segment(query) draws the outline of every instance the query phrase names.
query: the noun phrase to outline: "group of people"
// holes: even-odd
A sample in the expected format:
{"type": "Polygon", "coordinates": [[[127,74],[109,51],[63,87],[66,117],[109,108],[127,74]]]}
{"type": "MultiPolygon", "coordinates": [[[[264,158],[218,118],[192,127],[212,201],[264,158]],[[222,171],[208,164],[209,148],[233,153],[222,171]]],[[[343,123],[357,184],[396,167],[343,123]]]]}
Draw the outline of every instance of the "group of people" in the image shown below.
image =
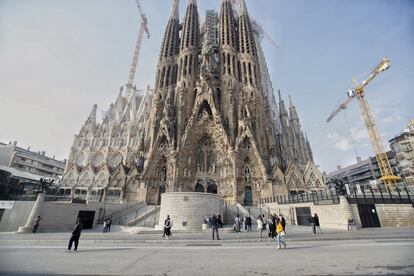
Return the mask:
{"type": "Polygon", "coordinates": [[[203,223],[208,225],[209,227],[212,231],[212,239],[214,240],[216,235],[217,240],[220,240],[219,236],[219,232],[218,230],[219,228],[223,228],[223,223],[222,218],[220,214],[215,214],[210,217],[206,216],[204,219],[203,223]]]}
{"type": "Polygon", "coordinates": [[[259,235],[260,238],[263,238],[262,232],[266,230],[268,235],[269,240],[270,239],[275,238],[277,234],[277,224],[279,223],[283,226],[283,231],[285,231],[286,225],[286,220],[282,214],[281,213],[278,217],[276,214],[270,214],[266,220],[265,215],[259,215],[256,220],[257,228],[259,235]]]}
{"type": "Polygon", "coordinates": [[[322,231],[320,227],[320,224],[318,215],[315,212],[314,216],[310,216],[308,219],[309,223],[311,224],[312,230],[312,234],[315,235],[319,232],[319,234],[322,234],[322,231]]]}
{"type": "Polygon", "coordinates": [[[110,232],[111,230],[111,224],[112,222],[110,218],[108,217],[109,218],[105,218],[103,222],[103,233],[110,232]]]}
{"type": "Polygon", "coordinates": [[[238,233],[242,231],[242,230],[247,231],[252,231],[252,220],[250,216],[244,216],[242,219],[237,213],[235,220],[234,218],[233,230],[238,233]]]}
{"type": "MultiPolygon", "coordinates": [[[[267,230],[268,238],[272,239],[276,238],[278,245],[277,249],[286,248],[287,244],[284,240],[286,236],[286,220],[282,214],[270,214],[267,219],[264,215],[259,215],[256,220],[257,228],[260,238],[263,238],[263,231],[267,230]]],[[[205,217],[204,222],[208,224],[212,231],[212,239],[220,240],[218,228],[223,228],[223,222],[220,214],[215,214],[210,217],[205,217]]],[[[79,241],[83,226],[80,218],[78,220],[70,238],[67,251],[70,252],[74,243],[74,251],[76,252],[78,247],[79,241]]],[[[240,232],[242,228],[246,231],[251,231],[252,222],[250,216],[242,218],[238,215],[234,218],[234,232],[240,232]]],[[[312,232],[314,235],[318,233],[322,234],[318,215],[315,213],[314,215],[309,217],[308,219],[312,227],[312,232]]],[[[163,237],[169,240],[172,235],[171,230],[173,223],[169,215],[168,215],[164,222],[164,230],[163,237]]],[[[103,225],[104,226],[103,233],[110,232],[111,226],[111,218],[105,218],[103,225]]],[[[37,231],[41,218],[39,216],[35,219],[33,233],[37,231]]]]}

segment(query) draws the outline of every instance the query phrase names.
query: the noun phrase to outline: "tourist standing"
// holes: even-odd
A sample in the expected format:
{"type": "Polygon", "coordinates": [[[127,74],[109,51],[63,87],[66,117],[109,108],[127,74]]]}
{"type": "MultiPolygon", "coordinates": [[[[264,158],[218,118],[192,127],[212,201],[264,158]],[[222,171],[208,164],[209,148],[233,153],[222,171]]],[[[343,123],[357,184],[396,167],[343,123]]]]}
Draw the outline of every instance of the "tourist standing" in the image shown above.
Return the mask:
{"type": "Polygon", "coordinates": [[[220,240],[219,236],[218,227],[219,227],[218,218],[216,215],[213,215],[211,220],[212,238],[214,241],[215,237],[214,233],[216,232],[217,241],[218,240],[220,240]]]}
{"type": "Polygon", "coordinates": [[[263,223],[263,229],[267,229],[266,226],[267,218],[266,220],[264,213],[261,218],[263,223]]]}
{"type": "Polygon", "coordinates": [[[234,220],[235,230],[238,234],[240,232],[241,228],[241,220],[239,216],[239,214],[237,214],[235,219],[234,220]]]}
{"type": "Polygon", "coordinates": [[[312,234],[314,235],[316,234],[315,221],[314,217],[310,216],[308,219],[309,222],[312,228],[312,234]]]}
{"type": "Polygon", "coordinates": [[[251,231],[252,229],[252,220],[250,216],[250,215],[246,218],[247,230],[247,231],[251,231]]]}
{"type": "Polygon", "coordinates": [[[275,238],[276,234],[276,230],[277,224],[276,222],[277,218],[276,212],[275,214],[271,216],[272,224],[272,228],[271,235],[272,233],[272,238],[275,238]]]}
{"type": "Polygon", "coordinates": [[[41,218],[42,217],[38,216],[34,219],[34,224],[32,232],[35,233],[37,232],[41,218]]]}
{"type": "Polygon", "coordinates": [[[257,230],[259,233],[259,237],[262,238],[263,226],[263,222],[261,216],[259,215],[256,221],[257,225],[257,230]]]}
{"type": "Polygon", "coordinates": [[[110,232],[111,230],[111,218],[108,218],[107,221],[107,231],[110,232]]]}
{"type": "Polygon", "coordinates": [[[218,222],[218,226],[219,228],[223,228],[223,223],[222,218],[220,214],[217,215],[218,222]]]}
{"type": "Polygon", "coordinates": [[[70,252],[72,247],[73,241],[75,245],[74,250],[76,252],[78,247],[80,235],[81,235],[82,227],[83,227],[80,219],[78,219],[78,221],[74,228],[74,231],[73,231],[69,241],[68,248],[68,250],[66,251],[70,252]]]}
{"type": "Polygon", "coordinates": [[[319,218],[317,214],[315,212],[314,217],[315,229],[314,233],[316,234],[318,231],[321,235],[322,233],[320,226],[319,218]]]}
{"type": "Polygon", "coordinates": [[[166,239],[170,239],[171,234],[172,222],[169,215],[167,215],[167,217],[164,223],[164,233],[163,237],[166,236],[166,239]]]}
{"type": "Polygon", "coordinates": [[[285,247],[286,249],[287,243],[283,241],[283,240],[285,236],[285,232],[283,231],[283,227],[281,223],[282,222],[278,222],[277,227],[276,225],[277,240],[278,246],[277,248],[278,250],[282,248],[282,244],[284,249],[285,247]]]}
{"type": "Polygon", "coordinates": [[[267,225],[268,237],[270,239],[272,238],[273,226],[272,218],[271,217],[273,216],[269,215],[269,217],[268,217],[266,225],[267,225]]]}
{"type": "Polygon", "coordinates": [[[283,229],[283,230],[286,234],[286,221],[283,215],[281,214],[279,214],[279,218],[281,222],[283,229]]]}
{"type": "Polygon", "coordinates": [[[105,218],[103,222],[103,233],[106,233],[107,231],[107,218],[105,218]]]}

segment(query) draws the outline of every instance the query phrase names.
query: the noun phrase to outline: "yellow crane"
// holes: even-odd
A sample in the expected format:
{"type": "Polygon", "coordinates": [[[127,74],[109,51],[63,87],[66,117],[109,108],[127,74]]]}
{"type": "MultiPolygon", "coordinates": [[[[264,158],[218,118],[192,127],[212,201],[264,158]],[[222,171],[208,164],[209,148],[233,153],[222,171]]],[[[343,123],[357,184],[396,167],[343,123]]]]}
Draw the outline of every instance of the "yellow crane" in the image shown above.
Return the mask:
{"type": "Polygon", "coordinates": [[[364,89],[378,74],[386,70],[390,67],[390,61],[388,58],[384,57],[379,63],[371,72],[367,79],[358,84],[355,80],[353,81],[355,86],[353,90],[347,90],[347,99],[340,104],[331,114],[326,121],[330,122],[341,110],[346,109],[351,100],[356,97],[358,101],[361,112],[376,158],[382,176],[380,179],[386,186],[389,191],[395,188],[397,182],[400,178],[394,175],[378,130],[376,126],[373,114],[369,106],[365,96],[364,89]]]}
{"type": "Polygon", "coordinates": [[[140,26],[139,31],[137,37],[136,44],[134,52],[131,66],[128,81],[126,85],[126,92],[128,96],[131,91],[133,86],[133,84],[135,78],[136,70],[139,58],[140,50],[144,33],[146,33],[149,39],[150,35],[148,28],[146,15],[143,13],[142,6],[139,0],[136,0],[136,5],[137,5],[140,16],[140,26]]]}

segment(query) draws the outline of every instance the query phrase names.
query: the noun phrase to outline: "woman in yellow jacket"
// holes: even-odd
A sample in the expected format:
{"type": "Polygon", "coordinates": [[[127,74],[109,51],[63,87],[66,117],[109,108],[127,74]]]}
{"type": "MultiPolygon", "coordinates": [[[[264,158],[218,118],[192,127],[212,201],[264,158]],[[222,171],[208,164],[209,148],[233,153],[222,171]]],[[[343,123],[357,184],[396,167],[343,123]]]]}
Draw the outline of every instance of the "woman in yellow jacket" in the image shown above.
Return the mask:
{"type": "Polygon", "coordinates": [[[279,220],[276,227],[277,239],[278,245],[277,249],[281,249],[283,244],[283,248],[286,248],[287,244],[287,243],[283,241],[284,235],[285,237],[285,231],[284,233],[283,227],[280,221],[279,220]]]}

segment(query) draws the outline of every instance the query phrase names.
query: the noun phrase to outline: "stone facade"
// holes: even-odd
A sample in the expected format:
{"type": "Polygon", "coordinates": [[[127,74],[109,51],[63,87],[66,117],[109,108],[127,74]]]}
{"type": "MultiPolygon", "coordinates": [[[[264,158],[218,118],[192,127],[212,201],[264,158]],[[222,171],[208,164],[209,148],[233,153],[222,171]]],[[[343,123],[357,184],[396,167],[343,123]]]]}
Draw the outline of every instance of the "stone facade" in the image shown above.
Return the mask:
{"type": "Polygon", "coordinates": [[[278,109],[260,41],[260,32],[250,20],[245,2],[241,1],[239,13],[235,14],[230,0],[222,0],[220,14],[207,10],[204,23],[200,24],[196,0],[188,0],[183,22],[179,21],[178,0],[175,0],[166,28],[158,61],[155,86],[152,95],[140,100],[133,96],[128,99],[120,95],[101,124],[95,122],[96,106],[80,133],[75,138],[63,179],[63,189],[77,197],[91,197],[98,199],[116,197],[131,200],[143,200],[151,204],[159,204],[161,194],[165,192],[205,192],[216,193],[228,201],[252,204],[262,197],[291,192],[304,192],[324,188],[323,180],[314,165],[310,145],[302,130],[296,109],[292,102],[287,110],[279,90],[278,109]],[[288,176],[290,180],[289,168],[295,172],[296,179],[303,179],[302,184],[285,181],[288,176]],[[145,108],[137,113],[137,106],[143,103],[145,108]]]}

